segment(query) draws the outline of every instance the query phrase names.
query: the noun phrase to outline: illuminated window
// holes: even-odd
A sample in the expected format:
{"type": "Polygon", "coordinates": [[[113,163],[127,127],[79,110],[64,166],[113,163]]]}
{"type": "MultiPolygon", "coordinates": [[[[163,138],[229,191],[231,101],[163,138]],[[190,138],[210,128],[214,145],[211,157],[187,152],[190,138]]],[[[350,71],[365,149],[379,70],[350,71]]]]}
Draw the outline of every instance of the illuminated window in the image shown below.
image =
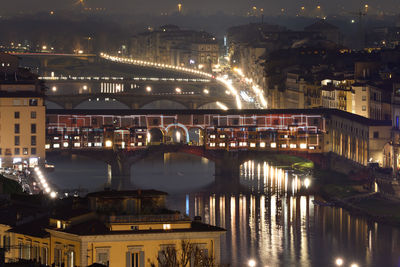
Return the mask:
{"type": "Polygon", "coordinates": [[[271,148],[276,148],[276,143],[272,143],[270,144],[271,148]]]}
{"type": "Polygon", "coordinates": [[[310,146],[309,148],[310,150],[314,150],[315,148],[315,146],[310,146]]]}
{"type": "Polygon", "coordinates": [[[215,143],[210,143],[210,147],[215,147],[215,143]]]}
{"type": "Polygon", "coordinates": [[[265,142],[261,142],[260,145],[261,148],[265,148],[266,146],[265,142]]]}
{"type": "Polygon", "coordinates": [[[223,138],[221,139],[225,138],[225,135],[224,134],[219,136],[221,137],[219,138],[223,138]]]}
{"type": "Polygon", "coordinates": [[[236,147],[236,143],[231,143],[230,146],[232,147],[236,147]]]}
{"type": "Polygon", "coordinates": [[[290,148],[296,148],[298,146],[295,144],[290,144],[290,148]]]}
{"type": "Polygon", "coordinates": [[[210,139],[215,139],[216,136],[214,135],[210,135],[210,139]]]}
{"type": "Polygon", "coordinates": [[[170,230],[171,229],[171,225],[169,224],[163,224],[163,229],[166,230],[170,230]]]}
{"type": "Polygon", "coordinates": [[[303,143],[301,144],[300,145],[300,149],[306,149],[307,148],[307,144],[303,143]]]}
{"type": "Polygon", "coordinates": [[[283,148],[287,148],[287,144],[282,144],[281,147],[283,148]]]}
{"type": "Polygon", "coordinates": [[[221,147],[225,147],[225,143],[219,143],[220,148],[221,147]]]}
{"type": "Polygon", "coordinates": [[[56,148],[60,148],[60,144],[54,144],[53,147],[56,148]]]}
{"type": "Polygon", "coordinates": [[[256,143],[250,143],[250,147],[254,148],[255,146],[256,148],[256,143]]]}
{"type": "Polygon", "coordinates": [[[247,142],[241,142],[240,141],[239,146],[243,147],[247,146],[247,142]]]}

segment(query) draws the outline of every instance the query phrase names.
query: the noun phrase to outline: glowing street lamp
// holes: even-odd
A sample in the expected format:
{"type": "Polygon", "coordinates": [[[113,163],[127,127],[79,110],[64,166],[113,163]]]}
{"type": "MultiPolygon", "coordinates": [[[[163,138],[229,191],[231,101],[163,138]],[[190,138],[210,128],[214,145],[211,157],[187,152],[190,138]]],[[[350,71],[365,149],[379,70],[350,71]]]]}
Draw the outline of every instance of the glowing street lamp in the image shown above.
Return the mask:
{"type": "Polygon", "coordinates": [[[176,139],[179,144],[181,140],[181,134],[178,130],[176,133],[176,139]]]}
{"type": "Polygon", "coordinates": [[[175,90],[177,93],[181,93],[182,92],[181,88],[177,87],[175,90]]]}
{"type": "Polygon", "coordinates": [[[147,86],[146,89],[147,92],[151,92],[152,90],[153,89],[149,86],[147,86]]]}

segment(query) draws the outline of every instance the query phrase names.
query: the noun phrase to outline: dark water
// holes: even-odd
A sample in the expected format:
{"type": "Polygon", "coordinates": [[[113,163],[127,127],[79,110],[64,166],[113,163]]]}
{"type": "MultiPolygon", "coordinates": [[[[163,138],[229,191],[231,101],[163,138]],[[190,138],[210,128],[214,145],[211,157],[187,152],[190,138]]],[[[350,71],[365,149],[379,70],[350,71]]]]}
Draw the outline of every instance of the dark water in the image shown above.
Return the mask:
{"type": "MultiPolygon", "coordinates": [[[[251,161],[241,166],[241,183],[248,193],[209,193],[213,190],[201,190],[213,182],[214,164],[199,157],[176,154],[170,154],[160,158],[147,159],[132,166],[132,181],[135,187],[160,189],[170,193],[169,206],[191,216],[200,215],[205,222],[227,228],[227,234],[222,237],[221,246],[222,263],[229,263],[233,266],[248,266],[249,259],[254,259],[258,266],[336,266],[335,260],[340,257],[344,262],[342,266],[350,266],[355,263],[359,266],[400,266],[400,229],[386,225],[366,221],[362,218],[354,216],[339,208],[321,207],[313,204],[314,195],[307,195],[308,187],[313,184],[313,176],[306,174],[297,175],[289,171],[283,170],[265,162],[251,161]]],[[[47,159],[56,165],[56,171],[48,176],[50,180],[61,188],[71,188],[84,187],[90,190],[98,190],[107,180],[107,166],[103,163],[81,158],[56,157],[47,159]]]]}

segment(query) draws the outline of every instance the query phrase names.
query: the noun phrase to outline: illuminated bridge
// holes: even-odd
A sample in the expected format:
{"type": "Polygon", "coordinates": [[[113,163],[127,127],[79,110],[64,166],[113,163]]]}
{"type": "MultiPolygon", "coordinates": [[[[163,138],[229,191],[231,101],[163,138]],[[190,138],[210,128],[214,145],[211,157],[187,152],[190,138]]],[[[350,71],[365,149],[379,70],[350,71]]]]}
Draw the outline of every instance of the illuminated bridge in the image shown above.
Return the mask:
{"type": "Polygon", "coordinates": [[[95,102],[102,101],[116,101],[124,105],[129,109],[139,109],[151,103],[168,101],[181,108],[189,109],[208,108],[221,108],[217,105],[217,101],[221,107],[234,108],[236,104],[234,97],[219,84],[214,80],[199,78],[159,78],[137,77],[132,78],[116,77],[40,77],[46,81],[46,86],[49,88],[46,93],[46,102],[57,104],[60,108],[71,109],[76,108],[82,103],[91,101],[95,102]]]}
{"type": "Polygon", "coordinates": [[[276,153],[284,153],[306,158],[325,168],[338,168],[334,163],[343,160],[350,164],[350,168],[366,166],[369,158],[375,156],[370,136],[370,132],[383,127],[390,128],[387,122],[379,122],[338,110],[320,109],[308,110],[231,110],[227,111],[215,110],[123,110],[119,111],[103,110],[47,110],[47,133],[46,147],[47,151],[63,151],[96,158],[109,164],[113,179],[124,181],[130,181],[130,168],[133,163],[150,155],[159,153],[180,152],[193,154],[207,158],[215,162],[216,180],[221,178],[223,182],[239,182],[239,164],[253,157],[276,153]]]}

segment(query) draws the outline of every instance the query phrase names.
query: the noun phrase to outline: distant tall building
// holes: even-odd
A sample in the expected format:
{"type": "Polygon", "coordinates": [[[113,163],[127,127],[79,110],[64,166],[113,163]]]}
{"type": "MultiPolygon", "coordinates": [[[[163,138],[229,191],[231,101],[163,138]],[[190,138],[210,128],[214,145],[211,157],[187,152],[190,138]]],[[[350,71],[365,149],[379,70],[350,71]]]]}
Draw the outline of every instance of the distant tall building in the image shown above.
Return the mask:
{"type": "Polygon", "coordinates": [[[31,73],[27,70],[18,68],[18,58],[6,54],[0,54],[0,166],[11,166],[17,164],[25,164],[30,166],[34,166],[44,162],[45,158],[45,117],[44,88],[42,84],[35,75],[31,73]]]}

